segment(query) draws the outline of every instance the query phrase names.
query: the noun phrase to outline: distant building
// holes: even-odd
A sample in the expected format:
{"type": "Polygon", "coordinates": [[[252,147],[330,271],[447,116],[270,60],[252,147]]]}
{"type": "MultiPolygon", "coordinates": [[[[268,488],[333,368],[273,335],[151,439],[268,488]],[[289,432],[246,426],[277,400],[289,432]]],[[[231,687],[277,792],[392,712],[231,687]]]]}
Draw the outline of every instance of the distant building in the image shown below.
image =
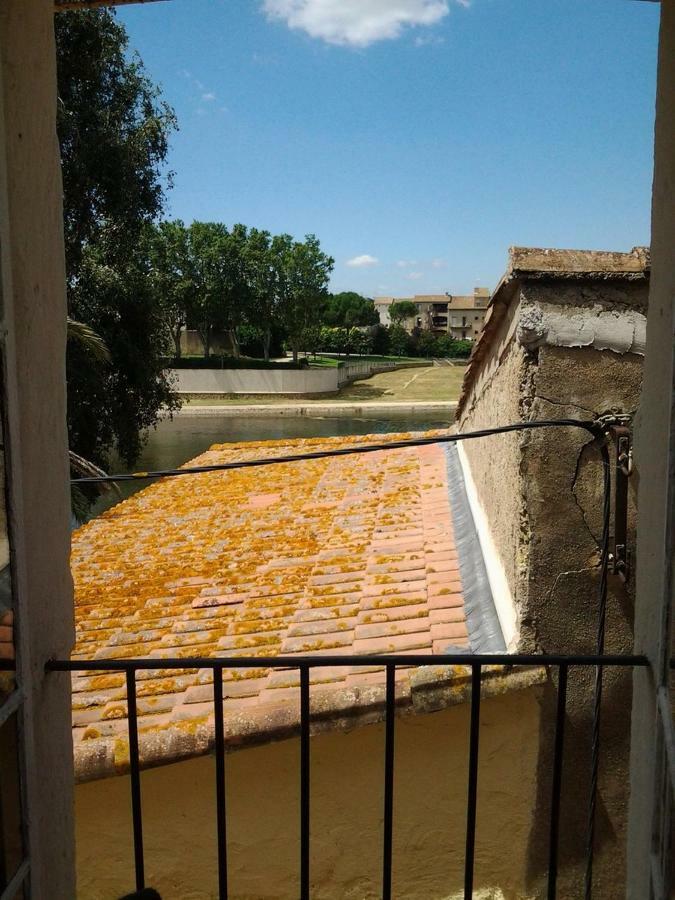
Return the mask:
{"type": "Polygon", "coordinates": [[[449,334],[456,339],[476,340],[482,330],[490,295],[489,289],[476,287],[472,295],[433,294],[429,295],[416,295],[412,297],[400,297],[384,296],[374,298],[374,305],[380,316],[380,322],[384,325],[390,325],[389,308],[392,303],[404,300],[414,302],[418,310],[418,315],[405,321],[403,325],[409,331],[418,328],[440,334],[449,334]]]}

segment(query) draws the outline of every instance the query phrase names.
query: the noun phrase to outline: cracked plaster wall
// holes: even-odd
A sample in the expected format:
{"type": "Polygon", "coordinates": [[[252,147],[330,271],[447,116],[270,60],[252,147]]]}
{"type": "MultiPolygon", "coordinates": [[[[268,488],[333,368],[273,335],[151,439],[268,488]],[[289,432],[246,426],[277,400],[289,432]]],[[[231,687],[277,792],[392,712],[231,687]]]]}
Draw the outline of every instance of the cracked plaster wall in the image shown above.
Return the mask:
{"type": "MultiPolygon", "coordinates": [[[[590,435],[582,430],[562,428],[469,441],[463,446],[506,573],[518,613],[520,650],[570,653],[595,651],[598,600],[598,538],[601,532],[602,484],[598,451],[590,435]]],[[[459,423],[462,431],[529,419],[591,418],[612,409],[635,413],[642,382],[641,336],[648,292],[647,281],[552,283],[532,280],[521,285],[485,357],[459,423]]],[[[616,897],[623,893],[624,873],[630,695],[630,674],[606,669],[603,705],[603,747],[595,873],[597,897],[616,897]]],[[[561,897],[582,897],[584,844],[591,739],[593,672],[576,670],[570,677],[568,696],[568,733],[565,764],[568,779],[561,831],[561,897]]],[[[542,752],[539,765],[539,800],[533,826],[530,853],[532,885],[542,886],[546,845],[555,686],[553,677],[542,715],[542,752]]],[[[610,578],[606,651],[620,653],[632,650],[633,587],[610,578]]],[[[635,547],[635,486],[630,483],[629,545],[635,547]]]]}

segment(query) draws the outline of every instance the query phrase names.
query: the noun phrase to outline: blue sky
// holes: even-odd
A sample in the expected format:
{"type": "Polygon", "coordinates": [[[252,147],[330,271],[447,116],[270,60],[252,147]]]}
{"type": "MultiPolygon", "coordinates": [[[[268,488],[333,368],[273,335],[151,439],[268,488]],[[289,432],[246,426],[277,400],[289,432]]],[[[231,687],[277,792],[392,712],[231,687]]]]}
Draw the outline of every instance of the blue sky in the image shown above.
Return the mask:
{"type": "Polygon", "coordinates": [[[367,295],[470,291],[476,285],[494,287],[504,269],[510,244],[620,250],[649,242],[658,5],[630,0],[230,0],[173,0],[121,9],[118,14],[151,75],[177,112],[181,130],[172,139],[169,164],[176,176],[167,211],[170,217],[244,223],[300,237],[312,231],[336,260],[333,290],[356,290],[367,295]]]}

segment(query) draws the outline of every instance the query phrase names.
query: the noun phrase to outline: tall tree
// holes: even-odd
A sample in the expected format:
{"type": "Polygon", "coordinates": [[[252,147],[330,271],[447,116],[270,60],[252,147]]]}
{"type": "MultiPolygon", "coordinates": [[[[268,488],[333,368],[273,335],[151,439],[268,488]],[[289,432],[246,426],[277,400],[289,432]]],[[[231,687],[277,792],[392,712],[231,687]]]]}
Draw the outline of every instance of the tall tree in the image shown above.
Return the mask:
{"type": "Polygon", "coordinates": [[[143,431],[156,422],[162,406],[174,407],[177,403],[161,361],[166,351],[166,329],[147,281],[148,267],[139,245],[143,229],[161,213],[166,185],[163,175],[169,136],[176,124],[174,114],[147,76],[139,58],[129,54],[127,34],[112,12],[100,11],[63,12],[55,19],[58,77],[58,127],[63,171],[65,240],[70,316],[91,326],[104,340],[111,354],[111,365],[98,367],[95,379],[76,342],[70,342],[67,362],[69,435],[72,450],[104,465],[113,446],[131,463],[140,453],[143,431]]]}
{"type": "Polygon", "coordinates": [[[188,318],[192,326],[196,328],[202,342],[205,358],[209,357],[213,333],[217,330],[228,331],[234,356],[239,356],[238,328],[246,321],[251,294],[246,269],[246,256],[247,228],[242,225],[235,225],[230,233],[222,223],[193,222],[189,229],[190,251],[195,282],[188,309],[188,318]]]}
{"type": "Polygon", "coordinates": [[[150,278],[168,330],[174,345],[174,357],[178,360],[181,356],[181,334],[187,323],[187,311],[192,307],[196,282],[193,257],[191,251],[188,231],[181,220],[163,222],[148,227],[144,237],[146,243],[150,266],[150,278]]]}
{"type": "Polygon", "coordinates": [[[379,315],[374,306],[373,301],[355,292],[343,292],[335,294],[330,294],[327,299],[323,315],[323,323],[329,326],[349,328],[356,327],[361,327],[379,324],[379,315]]]}
{"type": "Polygon", "coordinates": [[[279,310],[281,320],[286,330],[293,355],[293,361],[297,362],[300,347],[305,330],[320,322],[323,308],[327,295],[327,286],[334,263],[334,259],[321,251],[319,240],[313,235],[307,235],[304,242],[294,242],[284,254],[284,281],[279,310]]]}
{"type": "Polygon", "coordinates": [[[401,326],[404,321],[417,317],[418,313],[418,307],[413,301],[407,300],[393,301],[389,307],[389,317],[393,325],[401,326]]]}
{"type": "Polygon", "coordinates": [[[262,331],[264,359],[269,362],[272,330],[277,319],[285,287],[285,263],[293,243],[290,235],[284,234],[272,237],[269,232],[250,229],[246,246],[246,270],[251,294],[250,321],[262,331]]]}

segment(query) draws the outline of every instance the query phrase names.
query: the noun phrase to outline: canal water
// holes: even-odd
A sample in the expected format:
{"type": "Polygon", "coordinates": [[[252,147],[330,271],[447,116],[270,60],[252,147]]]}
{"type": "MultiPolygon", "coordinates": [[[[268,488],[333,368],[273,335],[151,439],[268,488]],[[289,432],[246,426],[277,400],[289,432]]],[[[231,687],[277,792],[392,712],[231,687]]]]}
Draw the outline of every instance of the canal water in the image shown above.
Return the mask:
{"type": "MultiPolygon", "coordinates": [[[[311,416],[288,416],[242,417],[180,414],[172,419],[164,419],[150,434],[142,455],[131,470],[118,460],[113,461],[110,472],[149,471],[175,468],[200,454],[216,443],[349,435],[353,434],[388,433],[446,428],[452,423],[454,413],[422,412],[413,414],[390,412],[370,415],[326,417],[311,416]]],[[[91,513],[94,517],[120,501],[119,495],[111,490],[102,495],[92,508],[91,513]]],[[[120,483],[120,493],[124,499],[150,483],[144,481],[120,483]]]]}

